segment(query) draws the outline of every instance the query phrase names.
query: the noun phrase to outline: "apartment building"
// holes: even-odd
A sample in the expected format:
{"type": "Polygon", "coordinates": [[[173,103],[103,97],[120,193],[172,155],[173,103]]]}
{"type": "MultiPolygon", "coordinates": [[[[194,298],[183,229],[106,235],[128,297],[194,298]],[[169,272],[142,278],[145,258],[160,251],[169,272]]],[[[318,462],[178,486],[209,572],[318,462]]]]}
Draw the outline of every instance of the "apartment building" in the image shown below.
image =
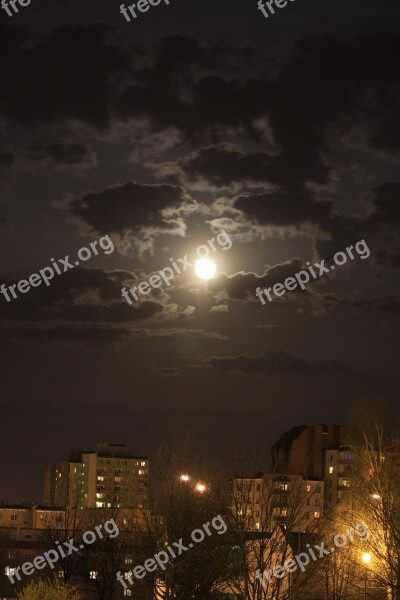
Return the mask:
{"type": "Polygon", "coordinates": [[[351,483],[351,475],[353,456],[353,449],[349,446],[343,445],[338,449],[326,450],[325,473],[325,479],[326,495],[325,502],[326,506],[333,506],[338,503],[346,492],[350,489],[351,483]]]}
{"type": "Polygon", "coordinates": [[[306,478],[323,480],[325,475],[326,450],[337,450],[346,442],[346,438],[349,434],[349,429],[340,425],[319,425],[297,426],[284,433],[270,449],[270,463],[272,472],[300,475],[306,478]]]}
{"type": "Polygon", "coordinates": [[[141,507],[146,505],[148,496],[149,461],[147,457],[135,456],[128,452],[126,444],[111,444],[104,442],[97,444],[96,451],[87,450],[72,454],[69,460],[60,460],[54,469],[46,469],[44,483],[44,496],[45,504],[49,506],[53,503],[61,506],[83,508],[120,508],[141,507]]]}
{"type": "MultiPolygon", "coordinates": [[[[97,508],[77,509],[52,508],[33,505],[0,505],[0,600],[15,600],[20,589],[29,581],[36,579],[52,579],[57,576],[61,581],[63,577],[61,559],[53,571],[47,564],[42,570],[36,570],[29,578],[22,576],[21,580],[14,576],[16,567],[27,562],[32,562],[37,556],[41,556],[50,549],[54,549],[54,532],[59,529],[58,539],[73,538],[76,542],[85,530],[94,530],[94,524],[103,522],[112,515],[118,525],[119,533],[117,544],[122,540],[126,554],[120,556],[122,571],[124,567],[128,570],[133,563],[132,548],[136,549],[142,537],[135,538],[135,531],[141,531],[148,519],[147,509],[135,508],[102,510],[97,508]],[[7,576],[14,577],[14,584],[7,576]]],[[[75,563],[74,574],[71,582],[83,587],[82,596],[85,600],[95,600],[99,597],[93,585],[93,580],[99,575],[83,561],[75,563]]],[[[141,592],[134,594],[138,600],[152,600],[152,589],[139,584],[137,586],[141,592]]],[[[113,597],[118,600],[126,596],[122,587],[118,586],[113,597]]],[[[82,556],[77,554],[77,561],[82,556]]]]}
{"type": "Polygon", "coordinates": [[[273,531],[277,525],[282,525],[284,529],[299,533],[312,529],[314,522],[322,516],[324,503],[324,482],[320,480],[305,479],[297,475],[268,474],[258,473],[251,477],[240,477],[236,476],[233,480],[232,493],[232,505],[237,518],[241,520],[246,530],[253,531],[273,531]]]}

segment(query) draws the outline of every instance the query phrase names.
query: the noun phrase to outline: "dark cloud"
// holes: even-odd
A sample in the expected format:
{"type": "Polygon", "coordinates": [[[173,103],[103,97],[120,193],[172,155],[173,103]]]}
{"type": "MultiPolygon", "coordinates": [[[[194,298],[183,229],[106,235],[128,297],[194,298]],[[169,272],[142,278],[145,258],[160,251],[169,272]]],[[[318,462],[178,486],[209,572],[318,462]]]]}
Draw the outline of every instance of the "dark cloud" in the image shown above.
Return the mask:
{"type": "Polygon", "coordinates": [[[182,377],[183,375],[182,369],[179,367],[165,367],[157,369],[156,368],[156,373],[161,376],[164,377],[171,377],[175,378],[178,377],[182,377]]]}
{"type": "Polygon", "coordinates": [[[358,300],[354,301],[351,303],[353,307],[364,309],[377,312],[382,312],[398,314],[400,313],[400,295],[393,295],[388,297],[374,298],[370,298],[358,300]]]}
{"type": "Polygon", "coordinates": [[[80,166],[94,162],[93,158],[93,154],[89,148],[85,145],[80,143],[72,143],[60,141],[45,145],[37,144],[32,147],[28,153],[29,158],[33,161],[40,161],[48,159],[51,159],[56,166],[80,166]]]}
{"type": "Polygon", "coordinates": [[[129,338],[131,334],[129,329],[111,327],[77,326],[70,326],[57,326],[49,328],[32,327],[28,329],[24,328],[8,328],[4,331],[3,335],[8,339],[18,340],[32,342],[56,342],[58,341],[75,343],[80,342],[90,345],[105,345],[114,344],[120,342],[126,342],[129,338]]]}
{"type": "Polygon", "coordinates": [[[384,251],[379,251],[375,254],[375,258],[381,266],[388,268],[393,268],[397,269],[400,268],[400,253],[394,254],[384,251]]]}
{"type": "MultiPolygon", "coordinates": [[[[40,287],[31,290],[24,295],[17,292],[18,298],[8,303],[1,295],[0,306],[0,320],[5,321],[33,322],[42,324],[58,322],[66,322],[98,324],[99,329],[103,330],[103,324],[123,323],[128,324],[140,320],[151,319],[163,311],[163,305],[157,302],[143,302],[137,305],[128,305],[121,297],[121,288],[126,280],[135,278],[133,274],[125,271],[107,271],[103,269],[88,269],[76,268],[53,279],[49,288],[42,283],[40,287]]],[[[7,286],[14,282],[4,277],[0,280],[7,286]]],[[[44,336],[51,334],[44,332],[44,336]]]]}
{"type": "Polygon", "coordinates": [[[266,194],[248,194],[239,196],[235,201],[235,207],[242,211],[246,215],[262,224],[269,224],[281,226],[305,223],[324,224],[329,220],[332,210],[332,203],[328,201],[322,202],[318,202],[314,200],[311,193],[307,192],[294,193],[278,192],[273,192],[266,194]]]}
{"type": "Polygon", "coordinates": [[[360,289],[356,291],[347,295],[343,295],[336,293],[321,293],[315,292],[312,296],[311,300],[316,310],[315,314],[326,314],[326,311],[336,311],[343,315],[343,310],[352,311],[351,315],[363,311],[370,313],[390,313],[396,315],[400,313],[400,296],[397,294],[377,296],[372,297],[362,293],[360,289]]]}
{"type": "Polygon", "coordinates": [[[212,367],[224,371],[235,371],[245,374],[267,376],[283,375],[308,376],[314,376],[334,374],[339,375],[348,375],[355,372],[352,367],[340,361],[315,361],[304,358],[296,358],[287,354],[284,350],[278,351],[266,351],[262,356],[250,357],[242,355],[237,357],[211,357],[202,362],[202,367],[212,367]]]}
{"type": "Polygon", "coordinates": [[[9,168],[13,165],[14,161],[14,157],[12,153],[4,152],[0,151],[0,166],[2,167],[9,168]]]}
{"type": "Polygon", "coordinates": [[[72,214],[84,220],[87,225],[94,230],[101,232],[122,233],[128,231],[136,231],[142,227],[159,228],[167,232],[176,228],[175,218],[185,202],[189,202],[189,198],[182,187],[169,185],[143,185],[133,182],[129,182],[124,184],[109,188],[100,192],[93,192],[71,202],[70,207],[72,214]],[[166,215],[167,210],[176,211],[174,216],[170,213],[166,215]]]}
{"type": "MultiPolygon", "coordinates": [[[[111,117],[124,121],[133,117],[147,119],[156,131],[176,126],[187,138],[210,136],[217,137],[223,131],[241,131],[262,144],[266,137],[254,123],[262,117],[267,122],[276,151],[272,156],[262,151],[245,154],[222,148],[206,149],[186,165],[195,177],[203,173],[218,182],[234,181],[242,173],[243,178],[279,183],[284,189],[302,189],[307,182],[327,183],[334,162],[329,153],[329,135],[335,130],[345,133],[357,128],[364,131],[367,146],[393,154],[399,150],[398,87],[400,75],[400,36],[395,34],[370,34],[348,42],[326,37],[320,40],[305,39],[298,43],[279,71],[250,47],[234,48],[224,44],[203,44],[190,37],[177,35],[166,37],[156,47],[144,49],[137,46],[129,51],[112,38],[112,28],[98,24],[87,26],[65,26],[27,45],[27,33],[4,24],[0,62],[8,85],[0,91],[0,109],[5,116],[25,126],[74,119],[105,130],[109,126],[111,117]],[[52,81],[44,97],[42,81],[52,81]],[[24,98],[29,97],[29,111],[24,98]]],[[[65,152],[54,148],[55,160],[62,154],[65,160],[65,152]]]]}
{"type": "Polygon", "coordinates": [[[400,183],[394,182],[388,182],[372,189],[371,199],[374,209],[374,211],[371,216],[372,221],[385,222],[400,221],[400,183]]]}
{"type": "Polygon", "coordinates": [[[66,25],[49,34],[44,35],[38,42],[27,45],[27,33],[11,26],[2,24],[0,35],[1,40],[0,65],[6,85],[2,86],[0,92],[0,111],[8,118],[22,125],[31,126],[63,120],[78,119],[97,128],[104,129],[109,123],[111,104],[111,80],[129,72],[129,58],[123,51],[109,41],[112,28],[101,24],[71,26],[66,25]],[[46,85],[46,93],[42,92],[46,85]]]}
{"type": "Polygon", "coordinates": [[[279,184],[285,188],[296,188],[307,179],[324,182],[328,179],[329,166],[321,167],[322,176],[318,177],[312,173],[307,174],[307,166],[308,156],[298,157],[293,161],[288,153],[282,154],[259,152],[252,152],[246,153],[226,143],[201,149],[189,158],[181,162],[182,167],[188,177],[193,179],[204,178],[216,185],[224,186],[236,182],[267,182],[279,184]],[[287,177],[290,171],[290,178],[287,177]]]}
{"type": "Polygon", "coordinates": [[[229,340],[227,336],[215,332],[202,329],[198,329],[178,327],[173,327],[165,328],[159,327],[156,329],[151,329],[137,328],[133,331],[134,337],[153,338],[169,342],[176,339],[205,340],[224,341],[229,340]]]}
{"type": "Polygon", "coordinates": [[[218,181],[219,177],[210,163],[213,155],[222,168],[221,181],[235,180],[234,167],[250,176],[278,182],[287,189],[300,188],[307,182],[327,183],[334,162],[328,148],[329,135],[335,129],[347,134],[351,129],[362,128],[365,133],[367,147],[390,152],[397,151],[393,131],[397,126],[400,36],[374,34],[346,42],[328,38],[317,40],[308,39],[298,43],[291,58],[279,72],[272,74],[263,72],[262,63],[253,55],[252,71],[243,64],[241,72],[232,77],[226,72],[218,75],[215,70],[196,80],[187,65],[178,60],[180,77],[186,76],[185,86],[173,86],[159,75],[160,69],[157,59],[146,72],[145,80],[127,87],[121,94],[119,109],[121,118],[148,117],[156,129],[174,125],[187,136],[194,136],[208,132],[215,136],[227,129],[243,129],[253,138],[262,140],[262,136],[254,125],[255,119],[266,118],[270,127],[272,139],[279,151],[272,156],[261,153],[250,153],[254,167],[245,156],[219,148],[205,150],[187,166],[196,175],[210,168],[210,177],[218,181]],[[266,171],[263,178],[261,172],[264,165],[266,171]]]}
{"type": "Polygon", "coordinates": [[[255,297],[255,291],[257,287],[265,288],[284,281],[288,277],[292,276],[302,268],[303,264],[302,260],[296,258],[291,261],[270,267],[263,275],[258,275],[254,273],[237,273],[232,276],[227,276],[222,274],[213,280],[209,280],[209,290],[215,293],[223,291],[231,298],[241,299],[245,299],[249,296],[255,297]]]}

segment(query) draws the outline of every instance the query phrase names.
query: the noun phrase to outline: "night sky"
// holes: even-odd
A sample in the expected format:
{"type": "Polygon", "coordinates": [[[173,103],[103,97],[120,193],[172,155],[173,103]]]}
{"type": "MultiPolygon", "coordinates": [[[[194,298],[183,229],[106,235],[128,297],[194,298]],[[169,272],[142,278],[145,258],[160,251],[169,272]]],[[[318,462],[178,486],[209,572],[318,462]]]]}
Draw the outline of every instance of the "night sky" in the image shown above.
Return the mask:
{"type": "Polygon", "coordinates": [[[109,235],[115,250],[90,259],[9,302],[0,295],[1,338],[0,455],[0,502],[42,501],[42,470],[76,449],[94,449],[97,441],[126,442],[133,453],[152,456],[157,447],[191,434],[196,447],[230,469],[238,456],[256,456],[262,462],[271,443],[293,424],[348,423],[353,403],[364,397],[388,403],[397,424],[399,295],[400,13],[397,0],[294,0],[265,19],[255,0],[165,0],[127,23],[116,0],[34,0],[11,17],[0,9],[0,249],[0,284],[12,285],[69,254],[73,263],[80,248],[109,235]],[[121,297],[121,287],[132,287],[186,254],[192,259],[196,249],[223,230],[232,238],[232,248],[210,254],[217,266],[217,277],[205,283],[191,269],[131,305],[121,297]],[[274,285],[300,270],[307,261],[332,263],[333,254],[364,239],[371,253],[367,259],[358,257],[308,285],[306,291],[292,291],[262,306],[254,289],[274,285]]]}

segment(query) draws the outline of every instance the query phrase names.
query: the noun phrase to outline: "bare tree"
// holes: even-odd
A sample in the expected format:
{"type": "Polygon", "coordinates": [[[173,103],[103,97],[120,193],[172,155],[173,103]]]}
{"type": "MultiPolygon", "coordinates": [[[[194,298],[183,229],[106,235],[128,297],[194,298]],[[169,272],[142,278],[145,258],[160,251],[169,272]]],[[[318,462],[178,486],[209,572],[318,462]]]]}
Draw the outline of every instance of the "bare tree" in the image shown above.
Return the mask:
{"type": "MultiPolygon", "coordinates": [[[[47,532],[47,538],[53,547],[57,552],[59,547],[64,548],[64,543],[73,539],[75,545],[80,545],[82,538],[82,533],[85,529],[85,524],[87,517],[84,509],[65,507],[67,508],[52,511],[47,514],[44,521],[47,532]]],[[[65,584],[69,583],[73,577],[77,572],[81,558],[80,554],[75,552],[58,552],[60,557],[57,565],[59,570],[62,574],[62,579],[65,584]]]]}
{"type": "Polygon", "coordinates": [[[166,600],[176,599],[187,600],[214,598],[219,596],[219,588],[227,567],[230,548],[228,531],[221,535],[222,531],[213,530],[212,523],[218,515],[223,519],[227,512],[228,496],[228,484],[216,466],[206,460],[201,460],[194,453],[188,440],[176,446],[160,452],[153,462],[150,492],[150,510],[140,545],[143,561],[160,552],[165,552],[167,544],[172,548],[180,539],[187,550],[177,553],[164,566],[145,578],[154,586],[157,597],[166,600]],[[210,533],[200,543],[193,543],[191,536],[192,532],[208,522],[210,533]]]}
{"type": "MultiPolygon", "coordinates": [[[[250,600],[260,600],[264,597],[285,599],[305,584],[305,575],[300,579],[294,576],[277,577],[273,575],[274,568],[284,564],[292,556],[294,548],[299,549],[313,533],[320,519],[314,518],[313,499],[320,496],[320,484],[316,482],[313,489],[301,476],[280,475],[275,473],[264,474],[260,473],[248,478],[236,477],[233,482],[231,517],[232,529],[235,533],[236,543],[236,553],[235,568],[231,573],[228,588],[230,592],[242,595],[250,600]]],[[[319,506],[318,518],[322,509],[319,506]]]]}
{"type": "MultiPolygon", "coordinates": [[[[135,526],[134,509],[100,508],[86,510],[85,526],[87,531],[94,532],[98,529],[96,538],[94,542],[86,543],[81,553],[80,570],[80,580],[83,590],[94,590],[100,600],[112,600],[122,596],[123,589],[117,579],[117,573],[126,571],[127,558],[132,552],[132,532],[135,526]],[[106,531],[99,529],[98,525],[107,523],[112,524],[112,535],[108,535],[106,531]]],[[[85,541],[85,533],[82,540],[85,541]]]]}
{"type": "MultiPolygon", "coordinates": [[[[344,519],[347,523],[364,522],[371,533],[356,561],[365,575],[365,588],[375,588],[375,596],[378,588],[386,589],[390,600],[400,600],[400,440],[393,434],[387,434],[385,411],[367,402],[358,408],[356,415],[357,426],[355,431],[350,478],[351,487],[343,502],[344,519]]],[[[362,580],[358,585],[362,588],[362,580]]]]}
{"type": "Polygon", "coordinates": [[[56,583],[53,584],[49,582],[41,581],[32,582],[23,588],[23,589],[18,595],[18,600],[81,600],[81,597],[78,592],[69,586],[61,586],[56,583]]]}

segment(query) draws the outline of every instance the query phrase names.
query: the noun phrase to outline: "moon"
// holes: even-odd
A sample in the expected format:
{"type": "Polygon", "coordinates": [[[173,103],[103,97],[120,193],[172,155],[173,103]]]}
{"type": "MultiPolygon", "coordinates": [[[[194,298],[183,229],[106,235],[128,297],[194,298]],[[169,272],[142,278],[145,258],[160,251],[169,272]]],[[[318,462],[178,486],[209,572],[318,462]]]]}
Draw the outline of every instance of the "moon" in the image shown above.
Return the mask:
{"type": "Polygon", "coordinates": [[[216,266],[212,259],[204,258],[197,261],[195,265],[195,272],[197,276],[201,279],[207,280],[212,278],[216,272],[216,266]]]}

